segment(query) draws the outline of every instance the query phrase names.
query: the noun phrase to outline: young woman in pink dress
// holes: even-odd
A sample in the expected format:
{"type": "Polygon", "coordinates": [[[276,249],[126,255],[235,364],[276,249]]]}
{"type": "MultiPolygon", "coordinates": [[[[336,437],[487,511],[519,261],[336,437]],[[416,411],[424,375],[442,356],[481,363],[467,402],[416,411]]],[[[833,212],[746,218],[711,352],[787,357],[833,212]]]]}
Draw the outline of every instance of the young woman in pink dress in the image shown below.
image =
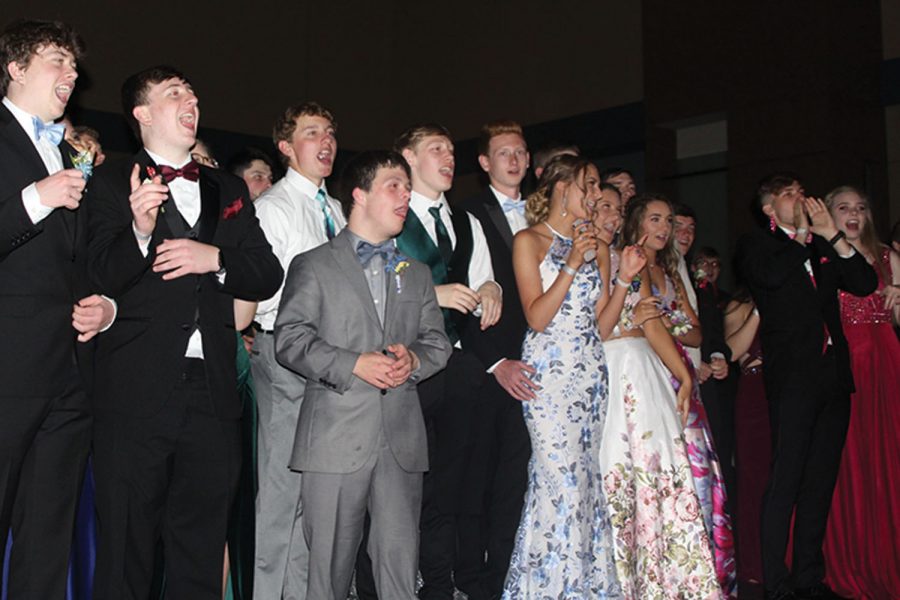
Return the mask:
{"type": "Polygon", "coordinates": [[[826,565],[826,582],[834,591],[844,596],[869,599],[900,598],[900,434],[900,344],[892,328],[900,319],[900,255],[878,241],[873,224],[868,200],[863,192],[843,185],[829,193],[825,200],[837,226],[857,252],[861,252],[875,269],[879,279],[877,291],[861,298],[840,291],[841,321],[848,342],[856,392],[851,396],[851,417],[837,484],[835,489],[823,548],[826,565]]]}

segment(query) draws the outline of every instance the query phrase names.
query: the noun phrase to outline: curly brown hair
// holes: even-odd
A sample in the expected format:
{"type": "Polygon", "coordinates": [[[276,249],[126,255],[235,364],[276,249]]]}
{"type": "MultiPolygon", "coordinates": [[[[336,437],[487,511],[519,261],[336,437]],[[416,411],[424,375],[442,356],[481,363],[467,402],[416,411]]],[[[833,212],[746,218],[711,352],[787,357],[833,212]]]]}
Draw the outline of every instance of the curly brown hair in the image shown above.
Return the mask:
{"type": "Polygon", "coordinates": [[[559,155],[548,163],[538,183],[538,187],[526,200],[525,212],[528,223],[532,225],[543,222],[548,218],[550,211],[550,204],[554,187],[559,182],[571,183],[577,181],[578,177],[587,170],[591,163],[585,158],[569,155],[559,155]]]}
{"type": "MultiPolygon", "coordinates": [[[[273,140],[274,144],[277,148],[280,141],[286,141],[290,143],[296,127],[298,118],[302,116],[318,116],[327,119],[336,133],[338,126],[331,111],[314,101],[308,101],[303,103],[292,105],[285,109],[277,118],[273,127],[273,140]]],[[[279,151],[279,157],[285,168],[289,162],[289,158],[279,151]]]]}
{"type": "Polygon", "coordinates": [[[25,20],[19,20],[9,25],[0,35],[0,90],[0,94],[6,95],[10,79],[7,67],[10,63],[15,62],[22,66],[27,66],[34,55],[43,47],[50,45],[55,45],[72,53],[76,60],[81,59],[85,52],[85,46],[81,37],[71,26],[59,21],[25,20]]]}

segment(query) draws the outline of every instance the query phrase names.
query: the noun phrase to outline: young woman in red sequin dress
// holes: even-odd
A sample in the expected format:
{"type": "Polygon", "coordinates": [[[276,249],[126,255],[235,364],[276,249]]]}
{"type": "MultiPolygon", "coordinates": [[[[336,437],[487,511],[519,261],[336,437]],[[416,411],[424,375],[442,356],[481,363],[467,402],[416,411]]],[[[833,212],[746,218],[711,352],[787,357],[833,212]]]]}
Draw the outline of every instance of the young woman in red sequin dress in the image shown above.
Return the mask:
{"type": "Polygon", "coordinates": [[[900,345],[891,325],[900,321],[900,255],[878,241],[873,226],[867,196],[855,188],[844,186],[830,192],[825,200],[837,226],[857,251],[862,253],[878,273],[879,285],[875,292],[863,298],[840,292],[842,326],[848,342],[856,391],[851,398],[851,417],[840,470],[831,508],[824,546],[827,585],[843,596],[869,599],[900,598],[900,435],[900,345]]]}

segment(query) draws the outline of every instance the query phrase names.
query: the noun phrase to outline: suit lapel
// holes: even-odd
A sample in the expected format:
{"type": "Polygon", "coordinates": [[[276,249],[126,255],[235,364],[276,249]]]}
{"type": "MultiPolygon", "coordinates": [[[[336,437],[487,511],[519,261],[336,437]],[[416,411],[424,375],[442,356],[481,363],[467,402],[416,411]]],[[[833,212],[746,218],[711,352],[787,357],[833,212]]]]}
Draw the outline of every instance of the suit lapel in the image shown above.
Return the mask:
{"type": "Polygon", "coordinates": [[[512,249],[513,235],[511,229],[502,209],[492,193],[489,189],[487,194],[484,199],[485,201],[485,208],[488,215],[500,236],[508,248],[512,249]]]}
{"type": "MultiPolygon", "coordinates": [[[[360,299],[364,309],[371,320],[381,329],[381,323],[376,312],[373,299],[355,251],[351,246],[351,239],[345,228],[330,242],[332,246],[332,254],[337,267],[336,273],[343,273],[346,277],[354,292],[354,298],[360,299]]],[[[385,322],[387,322],[387,307],[386,305],[385,322]]]]}
{"type": "MultiPolygon", "coordinates": [[[[73,249],[73,253],[76,246],[78,234],[78,222],[76,212],[65,209],[61,209],[64,224],[66,232],[73,249]]],[[[60,143],[59,148],[62,161],[63,169],[68,169],[73,168],[71,157],[77,152],[65,140],[60,143]]],[[[83,193],[82,202],[86,196],[83,193]]]]}
{"type": "MultiPolygon", "coordinates": [[[[183,222],[172,197],[170,191],[167,199],[160,208],[155,228],[160,231],[159,239],[174,238],[180,238],[185,237],[186,231],[183,222]]],[[[152,178],[151,173],[158,173],[158,166],[152,158],[142,149],[134,158],[133,162],[139,164],[139,178],[141,182],[152,178]]],[[[130,167],[126,177],[130,177],[130,167]]]]}
{"type": "Polygon", "coordinates": [[[200,242],[207,243],[211,242],[216,231],[219,218],[219,188],[216,182],[203,174],[204,168],[201,167],[200,187],[201,211],[199,222],[199,234],[198,238],[200,242]]]}
{"type": "Polygon", "coordinates": [[[3,125],[3,136],[11,147],[15,149],[15,154],[19,156],[28,169],[28,180],[37,181],[48,176],[47,170],[40,155],[28,135],[22,128],[7,107],[0,103],[0,121],[3,125]]]}
{"type": "MultiPolygon", "coordinates": [[[[399,298],[398,295],[403,294],[402,290],[398,292],[397,278],[400,277],[401,290],[405,275],[397,275],[391,271],[385,274],[385,282],[387,287],[385,297],[384,330],[386,337],[389,325],[393,320],[399,298]]],[[[386,343],[387,339],[382,341],[386,343]]]]}

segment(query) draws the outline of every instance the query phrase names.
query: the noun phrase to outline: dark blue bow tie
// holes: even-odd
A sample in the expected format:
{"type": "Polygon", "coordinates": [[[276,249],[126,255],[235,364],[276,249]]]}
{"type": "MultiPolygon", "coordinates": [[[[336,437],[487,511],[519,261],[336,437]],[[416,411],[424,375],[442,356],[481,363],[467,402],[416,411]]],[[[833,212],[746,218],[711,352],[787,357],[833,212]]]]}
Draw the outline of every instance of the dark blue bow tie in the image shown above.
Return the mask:
{"type": "Polygon", "coordinates": [[[59,145],[64,137],[65,126],[61,124],[45,124],[36,116],[32,118],[36,140],[39,140],[43,137],[55,145],[59,145]]]}
{"type": "Polygon", "coordinates": [[[390,239],[375,245],[365,241],[360,241],[357,245],[356,252],[362,266],[366,267],[375,255],[380,255],[386,263],[396,252],[396,248],[393,239],[390,239]]]}

